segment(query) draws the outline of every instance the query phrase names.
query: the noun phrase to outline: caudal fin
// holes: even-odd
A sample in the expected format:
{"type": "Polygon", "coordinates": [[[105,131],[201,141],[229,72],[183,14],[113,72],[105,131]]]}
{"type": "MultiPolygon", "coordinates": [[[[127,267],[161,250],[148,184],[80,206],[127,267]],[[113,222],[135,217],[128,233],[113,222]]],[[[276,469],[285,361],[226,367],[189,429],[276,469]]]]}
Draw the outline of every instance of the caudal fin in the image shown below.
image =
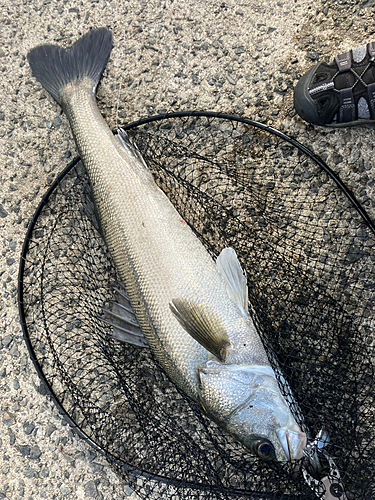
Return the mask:
{"type": "Polygon", "coordinates": [[[42,85],[54,98],[61,105],[60,94],[61,90],[69,83],[87,77],[91,78],[93,82],[93,90],[94,92],[109,59],[112,48],[112,34],[110,30],[102,28],[100,29],[92,30],[78,40],[68,49],[55,45],[45,45],[37,46],[28,53],[27,57],[34,76],[39,80],[42,85]]]}

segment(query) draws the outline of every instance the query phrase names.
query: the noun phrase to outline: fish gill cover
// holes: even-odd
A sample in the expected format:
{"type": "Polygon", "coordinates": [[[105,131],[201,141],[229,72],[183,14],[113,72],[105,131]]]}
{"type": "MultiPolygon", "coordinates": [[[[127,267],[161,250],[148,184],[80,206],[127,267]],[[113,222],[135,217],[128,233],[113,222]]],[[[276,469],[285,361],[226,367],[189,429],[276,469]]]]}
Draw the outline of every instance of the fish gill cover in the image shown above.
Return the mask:
{"type": "MultiPolygon", "coordinates": [[[[214,257],[226,246],[233,247],[247,273],[251,311],[272,363],[277,362],[295,397],[285,394],[301,424],[313,438],[324,426],[331,439],[326,451],[335,460],[348,500],[366,499],[375,497],[374,349],[374,235],[351,200],[315,160],[282,138],[241,121],[205,116],[180,116],[131,127],[127,133],[135,140],[156,180],[214,257]]],[[[101,321],[102,308],[109,306],[118,277],[105,244],[99,234],[87,174],[81,162],[74,162],[57,180],[43,200],[31,224],[25,243],[20,268],[19,302],[25,337],[34,362],[52,397],[78,432],[107,456],[141,498],[215,499],[236,499],[247,498],[303,500],[319,498],[303,478],[302,471],[292,472],[288,464],[265,462],[255,458],[201,413],[171,382],[155,362],[149,350],[126,345],[109,337],[110,327],[101,321]]],[[[338,490],[333,497],[345,498],[338,490]]]]}

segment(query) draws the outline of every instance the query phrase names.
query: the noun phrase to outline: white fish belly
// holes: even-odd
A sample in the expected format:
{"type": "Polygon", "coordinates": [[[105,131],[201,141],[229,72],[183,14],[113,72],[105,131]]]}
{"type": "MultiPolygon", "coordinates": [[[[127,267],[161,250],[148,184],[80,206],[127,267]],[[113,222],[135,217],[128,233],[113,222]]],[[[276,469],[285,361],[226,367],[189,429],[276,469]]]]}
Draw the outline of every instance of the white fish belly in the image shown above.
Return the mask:
{"type": "Polygon", "coordinates": [[[179,297],[192,298],[209,296],[211,301],[224,286],[212,259],[189,227],[163,193],[156,185],[150,172],[131,152],[126,150],[113,135],[97,109],[95,101],[82,86],[66,90],[66,109],[80,153],[89,175],[105,239],[129,295],[141,327],[157,359],[175,382],[191,396],[196,397],[196,365],[205,362],[208,352],[186,332],[171,312],[169,305],[172,299],[179,297]]]}
{"type": "MultiPolygon", "coordinates": [[[[150,172],[140,159],[135,156],[130,148],[124,148],[109,130],[96,105],[94,97],[80,83],[80,87],[72,85],[67,91],[65,110],[68,115],[79,150],[89,175],[105,239],[127,291],[141,327],[157,359],[171,378],[192,397],[197,398],[197,366],[205,363],[211,355],[187,333],[170,310],[170,304],[173,299],[180,298],[211,306],[226,324],[233,327],[233,318],[238,320],[242,329],[244,320],[233,302],[229,300],[225,283],[214,262],[204,247],[175,209],[164,193],[157,187],[150,172]]],[[[245,342],[255,363],[268,363],[264,349],[253,327],[250,333],[245,332],[245,342]]],[[[230,338],[231,344],[236,345],[238,339],[230,338]]]]}

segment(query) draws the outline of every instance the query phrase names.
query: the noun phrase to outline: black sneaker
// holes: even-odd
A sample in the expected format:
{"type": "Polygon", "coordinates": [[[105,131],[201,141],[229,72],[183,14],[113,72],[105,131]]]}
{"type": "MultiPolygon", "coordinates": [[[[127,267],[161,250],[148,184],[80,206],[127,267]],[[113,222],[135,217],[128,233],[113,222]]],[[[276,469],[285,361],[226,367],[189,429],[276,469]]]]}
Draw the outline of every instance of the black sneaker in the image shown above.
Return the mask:
{"type": "Polygon", "coordinates": [[[337,56],[332,63],[328,64],[323,62],[317,64],[301,77],[294,90],[294,105],[297,112],[305,121],[317,125],[335,127],[343,127],[375,123],[375,42],[371,42],[366,45],[359,47],[337,56]]]}

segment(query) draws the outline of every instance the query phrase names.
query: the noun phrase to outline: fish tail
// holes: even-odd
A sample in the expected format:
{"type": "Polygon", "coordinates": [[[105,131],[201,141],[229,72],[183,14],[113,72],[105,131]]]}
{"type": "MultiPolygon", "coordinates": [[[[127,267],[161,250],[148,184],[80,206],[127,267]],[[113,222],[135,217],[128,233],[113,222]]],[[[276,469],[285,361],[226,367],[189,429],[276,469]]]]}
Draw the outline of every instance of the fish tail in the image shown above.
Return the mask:
{"type": "Polygon", "coordinates": [[[61,106],[61,92],[68,83],[86,78],[91,78],[93,85],[93,92],[95,93],[97,85],[108,61],[113,46],[112,41],[112,32],[106,28],[101,28],[90,31],[78,40],[68,49],[55,45],[41,45],[30,50],[27,56],[32,72],[42,85],[61,106]]]}

